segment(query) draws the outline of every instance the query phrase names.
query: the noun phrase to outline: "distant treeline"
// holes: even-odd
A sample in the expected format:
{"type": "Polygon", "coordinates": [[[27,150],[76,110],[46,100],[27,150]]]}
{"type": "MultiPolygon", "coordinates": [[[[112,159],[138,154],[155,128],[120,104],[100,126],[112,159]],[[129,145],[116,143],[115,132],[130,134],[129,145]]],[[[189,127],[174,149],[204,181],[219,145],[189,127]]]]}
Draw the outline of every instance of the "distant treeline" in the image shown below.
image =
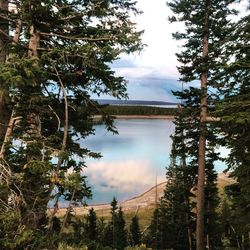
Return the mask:
{"type": "Polygon", "coordinates": [[[178,108],[166,108],[162,107],[144,106],[127,106],[111,105],[107,105],[109,106],[105,106],[103,109],[104,112],[110,115],[172,115],[176,115],[177,109],[178,108]]]}

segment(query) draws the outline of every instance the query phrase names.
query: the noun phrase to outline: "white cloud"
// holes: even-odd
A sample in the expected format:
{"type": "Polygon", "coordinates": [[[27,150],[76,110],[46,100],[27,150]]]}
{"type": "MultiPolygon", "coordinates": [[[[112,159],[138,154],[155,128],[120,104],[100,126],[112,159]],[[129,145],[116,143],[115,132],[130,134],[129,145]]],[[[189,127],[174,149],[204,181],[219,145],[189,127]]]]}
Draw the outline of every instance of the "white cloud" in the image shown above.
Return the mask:
{"type": "Polygon", "coordinates": [[[163,78],[168,79],[170,78],[175,79],[177,78],[175,70],[172,68],[166,68],[162,66],[157,67],[147,66],[141,66],[139,67],[133,67],[135,68],[129,67],[124,67],[116,68],[116,73],[117,75],[125,77],[127,79],[138,79],[143,78],[143,79],[147,78],[149,79],[153,77],[155,77],[163,79],[163,78]]]}
{"type": "Polygon", "coordinates": [[[171,11],[166,4],[166,0],[158,0],[153,2],[151,1],[139,0],[137,5],[139,9],[143,11],[142,15],[136,17],[135,21],[136,21],[138,25],[138,29],[142,29],[146,31],[143,36],[143,42],[147,44],[147,47],[139,54],[141,55],[134,56],[135,63],[143,67],[147,66],[154,68],[163,68],[167,71],[172,73],[170,74],[178,78],[178,73],[176,68],[177,62],[175,54],[178,51],[177,42],[172,39],[172,33],[182,29],[183,25],[179,23],[170,24],[168,20],[168,16],[172,16],[171,11]]]}

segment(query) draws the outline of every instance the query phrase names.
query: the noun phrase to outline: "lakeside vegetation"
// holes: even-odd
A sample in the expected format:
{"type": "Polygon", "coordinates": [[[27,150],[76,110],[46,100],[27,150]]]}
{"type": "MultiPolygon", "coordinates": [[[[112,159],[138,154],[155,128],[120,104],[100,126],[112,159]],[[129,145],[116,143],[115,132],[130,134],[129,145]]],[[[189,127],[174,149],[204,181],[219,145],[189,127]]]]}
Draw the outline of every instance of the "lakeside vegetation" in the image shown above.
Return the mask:
{"type": "Polygon", "coordinates": [[[123,105],[122,105],[110,105],[102,107],[102,110],[109,115],[114,115],[112,116],[121,115],[143,115],[147,116],[154,115],[171,116],[175,116],[177,113],[177,108],[162,107],[146,106],[123,105]]]}

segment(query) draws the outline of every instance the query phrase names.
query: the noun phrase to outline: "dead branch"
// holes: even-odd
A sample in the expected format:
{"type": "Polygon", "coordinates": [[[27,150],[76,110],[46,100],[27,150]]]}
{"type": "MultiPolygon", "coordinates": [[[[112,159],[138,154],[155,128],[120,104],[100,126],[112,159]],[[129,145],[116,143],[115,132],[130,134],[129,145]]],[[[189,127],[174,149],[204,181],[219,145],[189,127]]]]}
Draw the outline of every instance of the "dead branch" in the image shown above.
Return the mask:
{"type": "MultiPolygon", "coordinates": [[[[65,89],[64,85],[56,68],[54,68],[56,73],[63,92],[64,99],[65,105],[65,119],[64,130],[64,134],[62,144],[61,151],[64,152],[66,147],[68,132],[68,126],[69,128],[68,120],[69,116],[68,111],[68,104],[67,93],[65,89]]],[[[61,156],[58,162],[56,170],[58,175],[58,172],[61,166],[63,160],[63,156],[62,158],[61,156]]]]}
{"type": "Polygon", "coordinates": [[[13,43],[18,44],[22,28],[22,21],[20,20],[18,20],[16,24],[16,27],[15,34],[13,39],[13,43]]]}
{"type": "Polygon", "coordinates": [[[49,105],[48,106],[53,113],[56,117],[58,121],[57,131],[59,131],[60,130],[61,122],[59,117],[52,107],[49,105]]]}
{"type": "MultiPolygon", "coordinates": [[[[58,78],[61,88],[63,92],[64,99],[65,105],[65,115],[64,130],[64,134],[61,148],[61,152],[64,152],[66,147],[68,132],[69,125],[68,122],[69,118],[68,109],[68,104],[67,93],[65,89],[64,85],[58,72],[55,66],[54,69],[58,78]]],[[[63,156],[59,156],[59,157],[55,172],[54,173],[54,182],[52,186],[51,190],[52,192],[54,188],[56,183],[58,182],[58,174],[60,169],[63,162],[63,156]]],[[[54,209],[50,218],[49,224],[49,228],[53,227],[52,226],[52,218],[54,217],[58,210],[58,207],[59,197],[54,204],[54,209]]]]}
{"type": "Polygon", "coordinates": [[[6,147],[10,139],[14,126],[16,121],[21,119],[22,117],[18,116],[20,117],[15,117],[15,112],[13,109],[10,120],[9,121],[8,127],[6,131],[5,137],[0,151],[0,159],[3,158],[4,158],[4,154],[5,154],[6,147]]]}

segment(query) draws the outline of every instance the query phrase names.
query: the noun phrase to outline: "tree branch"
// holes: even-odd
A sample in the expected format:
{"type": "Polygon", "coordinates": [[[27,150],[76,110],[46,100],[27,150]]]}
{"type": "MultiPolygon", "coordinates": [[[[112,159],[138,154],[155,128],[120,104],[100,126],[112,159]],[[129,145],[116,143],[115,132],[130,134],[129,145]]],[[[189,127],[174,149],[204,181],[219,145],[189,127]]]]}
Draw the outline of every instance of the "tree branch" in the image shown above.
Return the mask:
{"type": "Polygon", "coordinates": [[[22,21],[20,20],[18,20],[16,24],[16,27],[15,34],[13,39],[13,43],[18,44],[22,28],[22,21]]]}
{"type": "MultiPolygon", "coordinates": [[[[66,147],[68,132],[68,126],[69,128],[68,119],[68,106],[67,93],[65,89],[64,85],[56,68],[55,66],[54,69],[58,78],[61,88],[63,92],[64,99],[65,105],[65,119],[64,130],[64,134],[62,143],[61,152],[64,152],[66,147]]],[[[51,188],[51,193],[56,185],[54,184],[58,182],[58,174],[60,169],[63,162],[63,156],[59,156],[58,162],[54,173],[54,182],[51,188]]],[[[54,205],[54,207],[49,223],[49,227],[51,230],[52,226],[52,218],[54,217],[58,210],[58,206],[59,196],[54,205]]]]}
{"type": "Polygon", "coordinates": [[[94,41],[108,41],[113,39],[113,37],[112,36],[108,37],[90,38],[92,37],[76,37],[63,35],[55,33],[50,33],[40,32],[40,35],[43,36],[54,36],[66,39],[73,40],[77,40],[94,41]]]}
{"type": "MultiPolygon", "coordinates": [[[[62,144],[61,150],[62,152],[65,151],[67,141],[68,129],[69,125],[68,124],[68,106],[67,93],[64,86],[59,74],[56,68],[54,66],[54,69],[58,78],[61,88],[63,92],[64,99],[65,105],[65,119],[64,130],[64,134],[62,144]]],[[[63,160],[61,156],[60,158],[57,165],[56,171],[58,172],[61,166],[63,160]]]]}
{"type": "Polygon", "coordinates": [[[0,159],[2,158],[3,160],[4,156],[6,150],[6,147],[10,139],[10,137],[11,135],[16,121],[21,119],[21,117],[15,117],[15,112],[13,109],[10,120],[9,121],[8,127],[6,131],[5,137],[0,151],[0,159]]]}

